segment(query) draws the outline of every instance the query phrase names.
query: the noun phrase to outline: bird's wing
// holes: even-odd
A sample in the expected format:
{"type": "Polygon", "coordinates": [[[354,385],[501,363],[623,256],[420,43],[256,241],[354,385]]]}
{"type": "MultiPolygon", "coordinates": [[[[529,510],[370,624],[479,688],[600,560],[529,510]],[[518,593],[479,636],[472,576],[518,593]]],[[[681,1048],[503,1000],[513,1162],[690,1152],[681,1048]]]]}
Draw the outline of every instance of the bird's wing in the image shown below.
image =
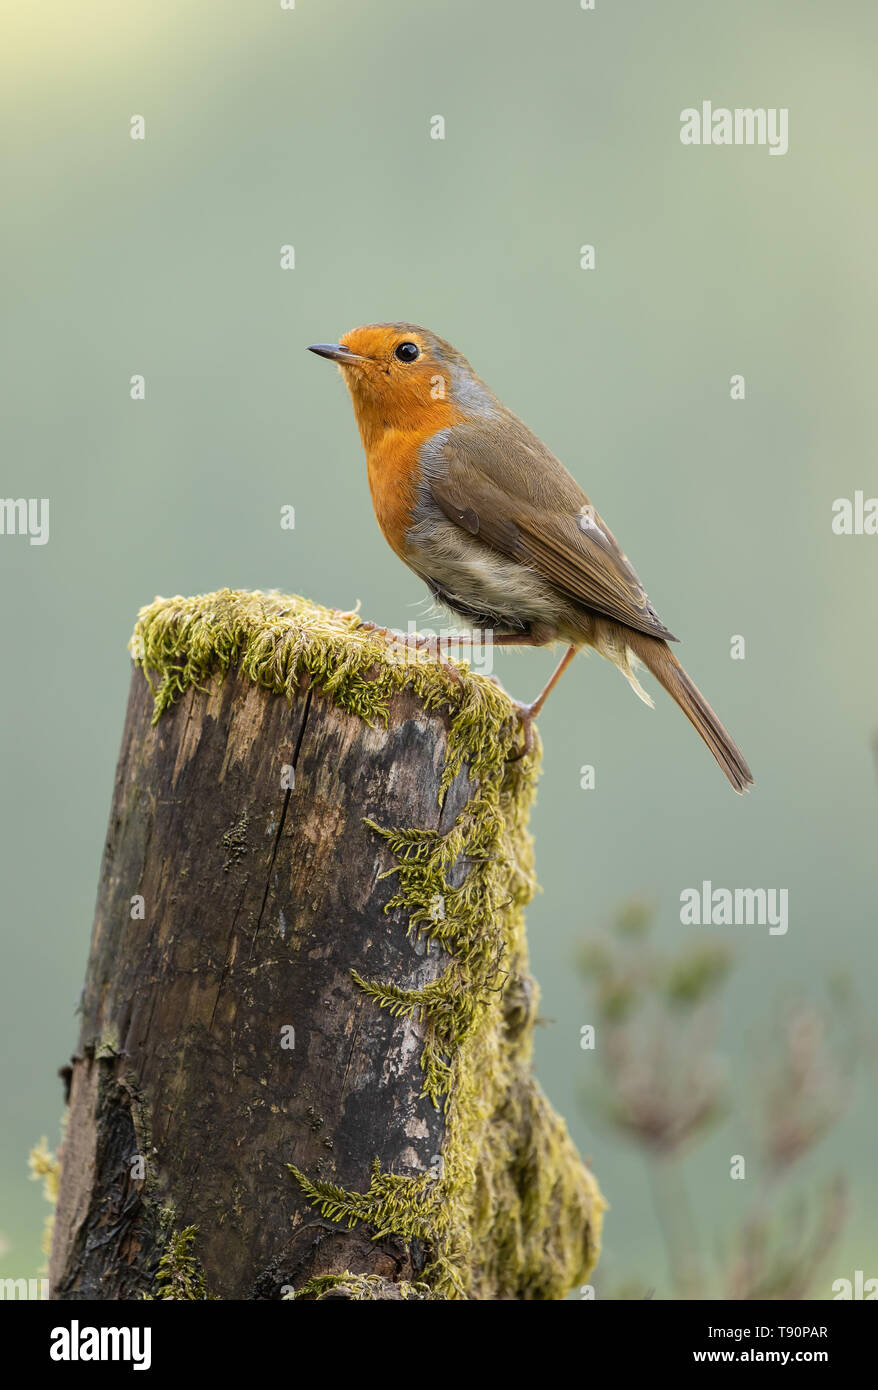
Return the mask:
{"type": "Polygon", "coordinates": [[[676,641],[659,618],[618,542],[565,467],[513,416],[499,430],[463,423],[444,432],[443,446],[427,470],[428,483],[435,502],[449,520],[504,555],[531,568],[568,599],[647,634],[676,641]]]}

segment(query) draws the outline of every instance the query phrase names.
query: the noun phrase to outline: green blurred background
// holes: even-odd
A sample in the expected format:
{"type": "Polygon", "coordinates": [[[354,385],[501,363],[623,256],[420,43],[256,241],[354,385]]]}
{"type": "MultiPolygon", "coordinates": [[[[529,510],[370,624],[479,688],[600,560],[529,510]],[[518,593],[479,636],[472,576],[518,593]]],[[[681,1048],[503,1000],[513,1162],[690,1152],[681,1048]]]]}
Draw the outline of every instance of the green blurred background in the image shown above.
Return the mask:
{"type": "MultiPolygon", "coordinates": [[[[738,950],[721,1040],[742,1113],[748,1107],[748,1050],[781,993],[819,995],[828,972],[847,971],[866,1000],[876,994],[876,778],[870,743],[878,718],[876,537],[832,534],[831,501],[877,491],[875,145],[878,9],[868,1],[746,0],[733,6],[653,0],[581,10],[578,1],[298,0],[293,12],[270,0],[156,0],[148,5],[12,0],[3,33],[4,227],[3,495],[51,498],[51,543],[0,537],[4,672],[0,728],[4,1050],[0,1187],[1,1275],[36,1272],[45,1203],[26,1175],[27,1148],[44,1132],[55,1144],[62,1092],[55,1072],[70,1054],[130,673],[125,645],[138,608],[154,596],[235,587],[288,589],[402,628],[422,613],[423,588],[383,544],[372,514],[354,416],[338,373],[303,350],[361,323],[398,318],[423,323],[449,339],[576,474],[624,545],[695,677],[741,744],[758,780],[751,796],[736,798],[685,721],[662,695],[649,713],[606,662],[577,660],[541,720],[545,761],[534,825],[542,892],[528,913],[532,963],[543,990],[538,1075],[594,1166],[610,1203],[602,1276],[610,1283],[635,1273],[662,1290],[665,1262],[641,1159],[582,1105],[595,1055],[579,1050],[580,1025],[594,1020],[574,962],[578,943],[632,892],[657,900],[659,944],[670,949],[710,935],[738,950]],[[681,927],[678,893],[706,877],[718,885],[790,888],[790,930],[681,927]],[[682,147],[679,111],[701,103],[790,108],[790,150],[682,147]],[[729,400],[731,374],[746,376],[746,401],[729,400]],[[596,270],[579,269],[581,244],[596,245],[596,270]],[[582,764],[596,765],[596,790],[579,789],[582,764]],[[146,376],[146,401],[128,397],[133,373],[146,376]],[[746,661],[729,659],[731,635],[746,637],[746,661]],[[296,530],[279,528],[281,505],[296,506],[296,530]],[[129,139],[131,115],[145,116],[146,140],[129,139]],[[295,245],[295,270],[280,270],[280,247],[295,245]],[[434,114],[446,118],[446,140],[429,138],[434,114]]],[[[878,1180],[874,1079],[864,1070],[845,1118],[803,1166],[802,1181],[842,1169],[851,1183],[851,1216],[826,1278],[878,1275],[878,1180]]],[[[747,1151],[746,1125],[733,1114],[688,1164],[696,1210],[710,1240],[740,1219],[748,1184],[728,1181],[728,1154],[747,1151]]],[[[552,665],[545,652],[497,656],[499,676],[518,697],[531,698],[552,665]]]]}

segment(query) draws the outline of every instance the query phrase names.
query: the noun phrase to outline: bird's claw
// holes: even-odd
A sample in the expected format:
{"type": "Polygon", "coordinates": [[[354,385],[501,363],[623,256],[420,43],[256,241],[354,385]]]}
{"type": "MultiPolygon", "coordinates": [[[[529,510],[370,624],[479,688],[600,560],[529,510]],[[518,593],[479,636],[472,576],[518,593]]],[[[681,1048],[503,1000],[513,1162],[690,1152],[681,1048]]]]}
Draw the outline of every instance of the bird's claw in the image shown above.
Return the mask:
{"type": "Polygon", "coordinates": [[[442,645],[439,636],[424,636],[420,634],[413,634],[402,639],[419,650],[426,649],[431,656],[435,658],[437,662],[454,680],[459,688],[463,689],[463,680],[461,674],[448,659],[442,653],[442,645]]]}
{"type": "Polygon", "coordinates": [[[459,687],[463,689],[463,680],[461,674],[442,653],[441,641],[437,635],[428,636],[417,633],[406,633],[385,627],[380,627],[372,622],[361,622],[356,631],[373,632],[393,641],[418,651],[426,649],[437,662],[459,687]]]}
{"type": "Polygon", "coordinates": [[[537,714],[533,706],[515,701],[515,707],[519,715],[524,733],[524,741],[522,746],[517,750],[509,755],[507,761],[516,761],[532,752],[534,744],[534,722],[537,714]]]}

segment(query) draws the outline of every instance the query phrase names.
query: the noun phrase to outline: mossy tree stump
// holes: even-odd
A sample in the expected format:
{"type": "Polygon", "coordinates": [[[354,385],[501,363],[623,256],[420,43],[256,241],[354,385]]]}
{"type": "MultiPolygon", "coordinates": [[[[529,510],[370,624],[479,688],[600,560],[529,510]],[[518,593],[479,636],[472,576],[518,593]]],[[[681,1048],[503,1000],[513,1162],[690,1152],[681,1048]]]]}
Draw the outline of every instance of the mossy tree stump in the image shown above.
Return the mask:
{"type": "Polygon", "coordinates": [[[224,592],[191,599],[159,600],[141,612],[132,643],[135,665],[102,871],[70,1091],[50,1272],[53,1298],[68,1299],[168,1296],[263,1298],[558,1298],[587,1275],[597,1255],[602,1205],[596,1184],[530,1074],[536,990],[528,971],[522,910],[534,889],[527,821],[537,759],[509,759],[521,738],[512,704],[496,685],[460,666],[457,673],[333,612],[285,595],[224,592]]]}

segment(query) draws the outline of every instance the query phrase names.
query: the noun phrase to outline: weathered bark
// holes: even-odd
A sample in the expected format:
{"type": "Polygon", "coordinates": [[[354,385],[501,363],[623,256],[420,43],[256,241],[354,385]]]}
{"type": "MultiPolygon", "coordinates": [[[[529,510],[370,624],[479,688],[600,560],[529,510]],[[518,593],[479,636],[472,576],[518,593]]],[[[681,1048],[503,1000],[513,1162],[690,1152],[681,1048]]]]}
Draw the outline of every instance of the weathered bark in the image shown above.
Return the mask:
{"type": "MultiPolygon", "coordinates": [[[[438,793],[448,737],[448,712],[428,712],[410,688],[391,696],[388,728],[371,727],[317,690],[304,672],[291,701],[229,671],[189,688],[153,727],[153,695],[142,672],[135,668],[117,774],[72,1075],[50,1274],[55,1299],[134,1298],[150,1291],[172,1231],[197,1226],[195,1253],[211,1294],[223,1298],[276,1298],[320,1275],[380,1275],[391,1296],[419,1280],[428,1254],[419,1239],[389,1234],[375,1241],[367,1224],[348,1228],[320,1215],[286,1165],[355,1193],[367,1191],[375,1158],[382,1171],[415,1178],[435,1168],[445,1140],[446,1113],[422,1093],[423,1026],[417,1017],[394,1017],[359,988],[352,974],[419,991],[446,969],[448,954],[409,937],[404,909],[383,912],[397,881],[380,878],[396,861],[366,820],[446,832],[474,792],[464,766],[440,807],[438,793]]],[[[460,884],[467,866],[458,863],[448,881],[460,884]]]]}

